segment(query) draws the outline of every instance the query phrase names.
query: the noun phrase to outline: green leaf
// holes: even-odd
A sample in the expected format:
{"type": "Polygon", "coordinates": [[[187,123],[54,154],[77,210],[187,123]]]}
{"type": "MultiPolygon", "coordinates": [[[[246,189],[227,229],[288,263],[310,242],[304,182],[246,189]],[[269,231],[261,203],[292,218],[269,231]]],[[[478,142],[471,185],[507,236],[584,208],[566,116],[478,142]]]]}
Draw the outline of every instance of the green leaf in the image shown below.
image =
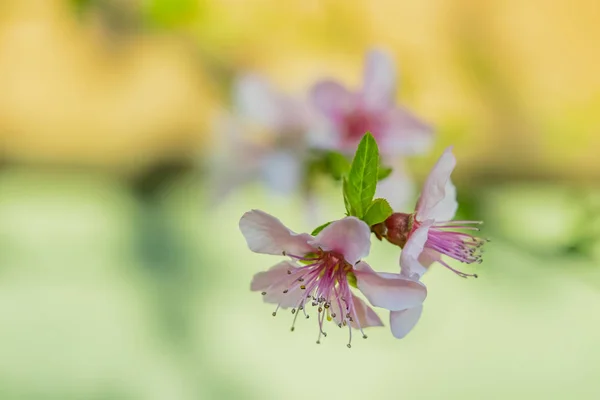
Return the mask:
{"type": "Polygon", "coordinates": [[[393,210],[387,201],[387,200],[380,198],[374,200],[367,210],[363,218],[364,222],[371,226],[375,225],[379,223],[383,222],[393,214],[393,210]]]}
{"type": "Polygon", "coordinates": [[[380,166],[378,172],[378,181],[380,181],[388,177],[393,171],[392,167],[380,166]]]}
{"type": "Polygon", "coordinates": [[[319,226],[312,231],[311,235],[314,236],[318,235],[323,229],[332,223],[331,221],[329,222],[328,222],[319,226]]]}
{"type": "Polygon", "coordinates": [[[378,179],[379,155],[377,144],[373,136],[368,131],[363,137],[358,147],[355,155],[348,175],[347,196],[351,208],[353,212],[352,215],[362,218],[370,205],[375,194],[378,179]]]}
{"type": "Polygon", "coordinates": [[[340,153],[331,151],[325,155],[325,164],[328,171],[335,180],[341,180],[343,176],[346,176],[350,170],[350,163],[346,157],[340,153]]]}
{"type": "Polygon", "coordinates": [[[352,203],[349,197],[349,193],[348,188],[349,186],[347,178],[344,177],[342,180],[342,186],[344,203],[346,210],[346,215],[350,216],[351,215],[355,215],[354,210],[353,210],[351,205],[352,203]]]}

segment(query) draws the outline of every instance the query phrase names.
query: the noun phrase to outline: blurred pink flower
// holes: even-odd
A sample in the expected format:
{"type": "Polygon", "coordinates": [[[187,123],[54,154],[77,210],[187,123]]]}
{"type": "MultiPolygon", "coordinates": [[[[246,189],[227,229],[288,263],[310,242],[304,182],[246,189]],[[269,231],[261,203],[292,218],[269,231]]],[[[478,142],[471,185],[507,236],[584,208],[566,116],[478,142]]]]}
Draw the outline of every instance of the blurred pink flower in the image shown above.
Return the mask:
{"type": "Polygon", "coordinates": [[[379,144],[381,153],[385,155],[406,155],[423,153],[430,148],[433,137],[432,128],[401,106],[395,104],[396,80],[395,66],[388,54],[378,50],[373,50],[367,53],[362,89],[357,92],[349,91],[340,83],[333,80],[324,80],[315,84],[310,93],[311,103],[325,117],[326,129],[317,130],[313,138],[318,145],[352,153],[366,131],[371,131],[379,144]]]}
{"type": "Polygon", "coordinates": [[[314,146],[337,150],[351,154],[366,131],[370,131],[376,139],[384,162],[390,164],[394,169],[393,175],[382,181],[379,191],[396,208],[401,208],[413,196],[412,184],[404,170],[401,156],[425,153],[430,147],[433,141],[433,131],[431,127],[402,106],[395,104],[396,82],[395,65],[389,55],[379,50],[373,50],[367,53],[362,88],[356,92],[352,92],[335,80],[324,80],[315,84],[310,93],[311,103],[322,118],[315,128],[311,130],[310,140],[314,146]],[[396,189],[403,186],[402,192],[396,189]]]}
{"type": "Polygon", "coordinates": [[[216,127],[217,151],[209,156],[211,164],[209,168],[212,173],[213,183],[220,195],[225,194],[236,186],[250,181],[261,180],[273,191],[285,194],[293,192],[300,184],[303,174],[303,165],[307,152],[306,134],[308,121],[308,112],[304,103],[274,90],[270,84],[261,76],[248,74],[237,79],[233,87],[233,112],[221,116],[217,121],[216,127]]]}
{"type": "Polygon", "coordinates": [[[317,318],[319,327],[318,344],[322,336],[326,336],[324,329],[324,320],[335,321],[339,327],[348,326],[349,334],[349,348],[352,338],[352,328],[358,329],[366,339],[363,328],[383,325],[376,313],[363,301],[352,293],[350,286],[356,286],[373,305],[395,311],[416,307],[424,301],[427,293],[425,286],[415,280],[396,274],[378,274],[360,259],[367,256],[370,250],[370,229],[365,223],[354,217],[348,217],[332,223],[325,228],[315,237],[308,234],[297,234],[287,228],[277,218],[258,210],[251,210],[242,217],[239,225],[250,249],[256,253],[286,255],[292,259],[280,262],[267,271],[256,274],[251,282],[251,291],[261,291],[266,302],[278,304],[273,316],[279,309],[292,308],[291,313],[295,314],[291,329],[295,330],[295,322],[301,310],[308,319],[306,307],[309,303],[318,308],[317,318]]]}

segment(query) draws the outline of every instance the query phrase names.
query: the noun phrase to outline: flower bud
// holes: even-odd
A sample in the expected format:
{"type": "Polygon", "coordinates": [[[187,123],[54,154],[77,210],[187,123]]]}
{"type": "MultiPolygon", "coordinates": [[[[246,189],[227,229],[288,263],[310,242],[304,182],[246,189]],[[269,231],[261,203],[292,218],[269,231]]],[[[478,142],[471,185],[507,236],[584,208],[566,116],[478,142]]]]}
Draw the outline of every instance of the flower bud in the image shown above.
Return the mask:
{"type": "Polygon", "coordinates": [[[399,213],[394,213],[382,223],[372,227],[373,231],[379,239],[386,238],[389,242],[402,248],[403,248],[407,241],[408,237],[413,225],[413,221],[414,217],[413,214],[399,213]]]}

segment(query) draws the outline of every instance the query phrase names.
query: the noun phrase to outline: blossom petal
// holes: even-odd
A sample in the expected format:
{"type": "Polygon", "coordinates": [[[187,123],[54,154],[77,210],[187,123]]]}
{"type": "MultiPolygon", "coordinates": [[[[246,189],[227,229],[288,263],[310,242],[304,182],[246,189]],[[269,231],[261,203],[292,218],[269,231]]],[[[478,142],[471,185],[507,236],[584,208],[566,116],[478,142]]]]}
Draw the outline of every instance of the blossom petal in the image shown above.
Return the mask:
{"type": "Polygon", "coordinates": [[[254,252],[266,254],[280,255],[284,253],[288,253],[296,255],[304,255],[315,249],[307,243],[314,238],[308,234],[298,234],[290,230],[282,224],[280,220],[260,210],[251,210],[243,215],[239,223],[239,227],[246,240],[248,247],[254,252]]]}
{"type": "Polygon", "coordinates": [[[356,275],[358,288],[365,295],[372,305],[394,311],[406,309],[420,305],[425,299],[427,295],[427,290],[423,284],[415,280],[409,279],[398,274],[379,274],[372,270],[370,266],[364,262],[360,262],[355,268],[354,274],[356,275]]]}
{"type": "Polygon", "coordinates": [[[424,248],[423,252],[420,255],[418,259],[419,262],[423,267],[428,268],[435,262],[439,262],[441,259],[441,254],[438,252],[434,250],[428,248],[424,248]]]}
{"type": "Polygon", "coordinates": [[[306,296],[306,291],[300,289],[297,285],[290,289],[285,285],[281,284],[268,288],[266,291],[267,294],[263,296],[263,301],[269,303],[278,304],[280,308],[285,309],[291,307],[293,308],[298,307],[302,299],[302,298],[306,296]],[[283,292],[287,289],[287,292],[283,292]]]}
{"type": "MultiPolygon", "coordinates": [[[[371,307],[356,295],[352,294],[352,299],[356,315],[351,315],[353,320],[350,322],[350,326],[355,329],[364,328],[372,326],[383,326],[383,323],[379,317],[371,307]]],[[[343,310],[340,310],[340,303],[345,307],[344,303],[335,299],[331,299],[331,315],[335,315],[333,318],[337,325],[343,321],[347,311],[343,310]]]]}
{"type": "Polygon", "coordinates": [[[426,272],[426,268],[419,262],[419,258],[423,252],[424,247],[428,237],[429,230],[433,223],[433,220],[428,220],[418,227],[409,237],[401,253],[400,260],[401,275],[414,279],[418,279],[426,272]]]}
{"type": "Polygon", "coordinates": [[[353,328],[358,328],[359,323],[361,328],[364,328],[372,326],[383,326],[383,323],[380,318],[370,306],[360,298],[353,294],[352,297],[355,310],[357,315],[358,321],[353,321],[350,323],[353,328]]]}
{"type": "Polygon", "coordinates": [[[215,118],[212,128],[214,132],[215,141],[212,152],[206,156],[206,163],[208,174],[208,185],[210,190],[211,202],[218,203],[226,196],[237,187],[250,181],[259,175],[262,153],[259,147],[246,140],[243,127],[238,119],[227,113],[222,113],[215,118]],[[243,171],[234,167],[232,160],[236,160],[239,164],[244,165],[243,171]]]}
{"type": "Polygon", "coordinates": [[[252,74],[248,74],[237,78],[233,87],[233,95],[234,105],[238,114],[243,118],[253,121],[268,127],[275,128],[279,118],[280,110],[279,103],[277,97],[273,92],[267,80],[261,76],[252,74]]]}
{"type": "Polygon", "coordinates": [[[316,245],[327,251],[333,251],[342,254],[347,262],[353,265],[362,258],[366,257],[369,253],[371,244],[370,239],[371,234],[369,226],[364,222],[354,217],[346,217],[342,219],[334,222],[329,225],[320,232],[313,242],[316,245]]]}
{"type": "Polygon", "coordinates": [[[456,199],[457,191],[456,193],[456,188],[449,178],[445,187],[445,195],[442,201],[439,202],[436,206],[432,208],[430,214],[434,217],[436,221],[449,221],[453,219],[455,215],[458,208],[458,203],[456,199]]]}
{"type": "Polygon", "coordinates": [[[336,81],[330,80],[322,80],[324,81],[317,82],[311,89],[309,96],[313,106],[327,117],[336,119],[352,107],[354,101],[353,96],[346,88],[336,81]]]}
{"type": "Polygon", "coordinates": [[[416,208],[418,221],[423,221],[429,219],[433,219],[437,221],[446,221],[452,219],[457,208],[456,195],[456,191],[450,180],[450,176],[456,164],[456,160],[452,152],[452,147],[448,147],[444,152],[430,173],[425,183],[416,208]]]}
{"type": "Polygon", "coordinates": [[[381,138],[381,148],[384,153],[392,154],[409,155],[422,154],[428,151],[433,145],[434,131],[432,127],[417,117],[405,108],[399,106],[388,111],[385,116],[385,123],[381,138]]]}
{"type": "Polygon", "coordinates": [[[410,308],[403,310],[390,312],[390,326],[392,333],[396,338],[401,339],[403,338],[412,330],[419,320],[422,313],[423,306],[421,305],[419,306],[410,308]]]}
{"type": "Polygon", "coordinates": [[[396,90],[396,72],[395,65],[390,55],[382,50],[375,49],[368,52],[366,56],[363,80],[363,98],[365,107],[370,110],[380,110],[389,107],[393,104],[396,90]]]}
{"type": "Polygon", "coordinates": [[[254,275],[251,284],[251,291],[264,291],[271,286],[285,280],[289,275],[288,271],[298,268],[298,265],[293,262],[287,260],[279,263],[270,268],[269,270],[260,272],[254,275]]]}
{"type": "Polygon", "coordinates": [[[256,291],[262,291],[266,292],[262,299],[266,302],[269,303],[279,304],[280,308],[296,307],[307,293],[300,288],[297,280],[301,275],[301,267],[289,260],[280,262],[268,270],[255,274],[251,284],[251,290],[256,291]]]}
{"type": "Polygon", "coordinates": [[[295,191],[298,187],[301,179],[302,167],[297,153],[293,153],[288,151],[276,151],[265,156],[263,160],[262,169],[263,178],[268,187],[274,191],[285,195],[289,195],[295,191]]]}

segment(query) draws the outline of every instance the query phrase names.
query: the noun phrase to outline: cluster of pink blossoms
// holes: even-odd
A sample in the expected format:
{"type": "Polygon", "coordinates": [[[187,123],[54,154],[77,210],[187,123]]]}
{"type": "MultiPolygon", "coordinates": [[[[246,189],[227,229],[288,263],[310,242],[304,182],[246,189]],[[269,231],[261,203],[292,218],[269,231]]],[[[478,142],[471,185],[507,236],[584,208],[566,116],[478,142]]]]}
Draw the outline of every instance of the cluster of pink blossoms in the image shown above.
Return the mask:
{"type": "Polygon", "coordinates": [[[365,131],[371,131],[381,146],[383,162],[393,167],[393,172],[380,186],[380,191],[394,207],[403,207],[412,195],[412,183],[403,166],[403,157],[411,155],[422,154],[429,150],[433,142],[433,129],[403,106],[396,104],[395,97],[397,86],[396,66],[389,54],[380,50],[371,50],[366,55],[362,86],[354,90],[347,89],[342,83],[332,79],[320,80],[311,85],[305,99],[292,97],[279,91],[264,77],[254,74],[242,74],[233,83],[232,110],[219,116],[214,129],[217,148],[209,157],[211,164],[209,168],[217,194],[225,194],[237,186],[250,181],[259,180],[275,193],[291,194],[299,189],[308,187],[311,179],[307,174],[307,165],[315,161],[316,152],[335,151],[345,155],[352,154],[365,131]],[[243,171],[237,167],[244,164],[243,171]]]}
{"type": "Polygon", "coordinates": [[[292,331],[301,312],[308,319],[311,309],[317,309],[318,333],[317,344],[326,334],[325,327],[330,320],[339,327],[347,327],[349,334],[348,348],[351,344],[353,329],[358,329],[365,339],[364,328],[384,325],[371,307],[353,292],[354,287],[375,307],[383,308],[390,311],[389,324],[395,338],[403,338],[412,330],[420,318],[427,290],[420,278],[431,264],[437,262],[462,277],[475,276],[453,269],[441,256],[446,256],[463,263],[477,263],[481,261],[480,249],[485,240],[460,231],[478,230],[479,221],[452,221],[457,210],[456,191],[449,178],[457,162],[449,147],[440,158],[427,178],[414,213],[392,213],[383,221],[371,225],[358,218],[351,216],[332,222],[314,236],[306,233],[298,234],[285,227],[277,218],[258,210],[249,211],[241,218],[239,226],[251,250],[258,253],[288,256],[288,260],[280,262],[267,271],[255,274],[250,290],[262,292],[264,301],[277,305],[273,316],[281,309],[291,308],[293,316],[292,331]],[[401,248],[399,273],[380,273],[375,271],[363,260],[369,254],[371,233],[401,248]]]}

